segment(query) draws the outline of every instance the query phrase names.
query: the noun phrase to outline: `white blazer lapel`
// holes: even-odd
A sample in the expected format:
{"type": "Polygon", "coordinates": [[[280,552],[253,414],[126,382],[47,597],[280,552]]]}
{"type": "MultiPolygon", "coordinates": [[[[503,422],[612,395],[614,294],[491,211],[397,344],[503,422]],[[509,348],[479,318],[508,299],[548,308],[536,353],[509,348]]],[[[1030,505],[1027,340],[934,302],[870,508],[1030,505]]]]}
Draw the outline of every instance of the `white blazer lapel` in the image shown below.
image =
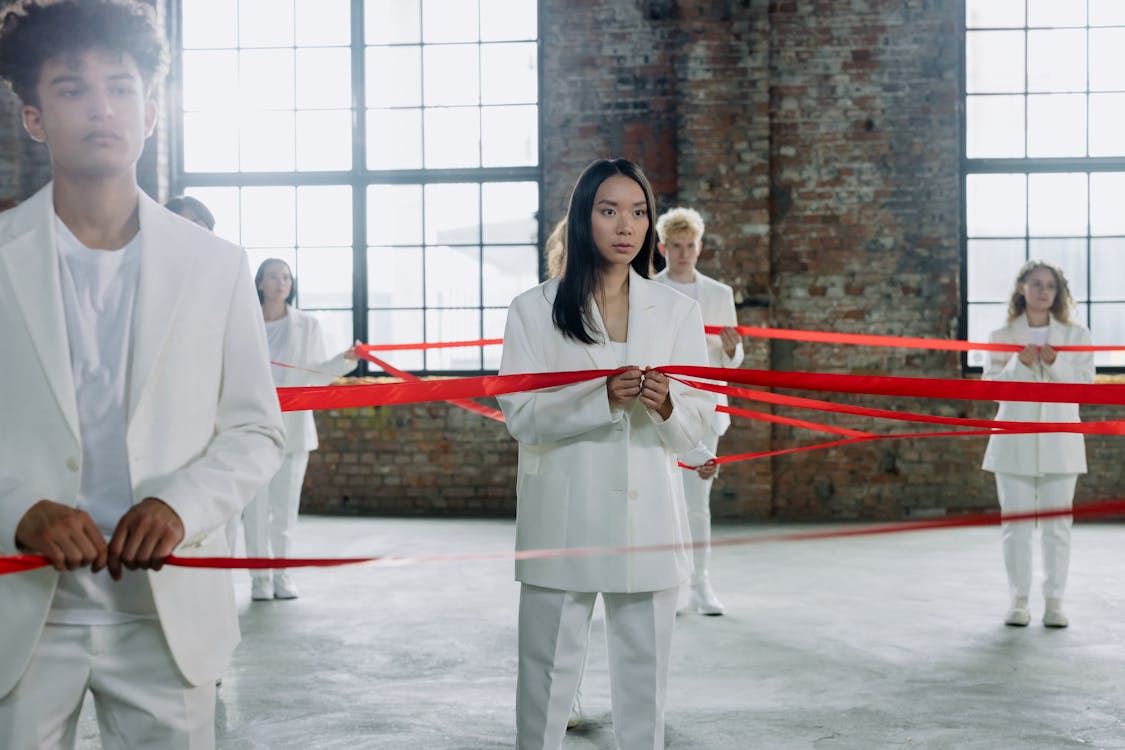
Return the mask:
{"type": "Polygon", "coordinates": [[[133,318],[133,338],[129,371],[127,420],[131,423],[154,365],[163,350],[175,344],[167,340],[181,297],[192,282],[194,261],[191,247],[187,246],[182,235],[176,231],[175,220],[171,213],[141,193],[139,203],[140,234],[141,238],[139,284],[133,318]]]}
{"type": "Polygon", "coordinates": [[[630,269],[630,294],[627,353],[628,363],[642,368],[652,366],[664,365],[669,363],[649,361],[654,355],[652,344],[656,341],[660,333],[656,328],[659,316],[652,314],[656,304],[649,292],[649,281],[640,276],[635,270],[630,269]]]}
{"type": "Polygon", "coordinates": [[[76,437],[80,435],[74,384],[71,370],[67,331],[60,284],[58,255],[53,228],[54,215],[51,184],[49,184],[24,204],[23,209],[30,211],[29,230],[0,248],[0,264],[9,277],[13,291],[44,373],[68,424],[76,437]]]}
{"type": "Polygon", "coordinates": [[[589,304],[592,313],[590,317],[595,329],[592,333],[598,342],[591,345],[584,345],[580,347],[588,353],[593,363],[593,369],[616,369],[619,365],[610,342],[609,334],[599,309],[594,301],[590,299],[589,304]]]}

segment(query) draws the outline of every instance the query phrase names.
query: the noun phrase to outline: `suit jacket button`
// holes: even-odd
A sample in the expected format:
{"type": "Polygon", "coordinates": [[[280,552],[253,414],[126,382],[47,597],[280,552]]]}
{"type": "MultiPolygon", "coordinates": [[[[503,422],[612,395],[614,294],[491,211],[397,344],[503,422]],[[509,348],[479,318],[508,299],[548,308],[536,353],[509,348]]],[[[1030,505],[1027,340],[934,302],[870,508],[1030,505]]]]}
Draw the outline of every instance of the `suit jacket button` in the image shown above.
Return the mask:
{"type": "Polygon", "coordinates": [[[73,473],[78,471],[80,466],[78,459],[72,456],[66,459],[65,465],[68,470],[73,473]]]}
{"type": "Polygon", "coordinates": [[[630,489],[628,493],[628,498],[631,500],[636,500],[638,496],[638,491],[634,489],[630,489]]]}

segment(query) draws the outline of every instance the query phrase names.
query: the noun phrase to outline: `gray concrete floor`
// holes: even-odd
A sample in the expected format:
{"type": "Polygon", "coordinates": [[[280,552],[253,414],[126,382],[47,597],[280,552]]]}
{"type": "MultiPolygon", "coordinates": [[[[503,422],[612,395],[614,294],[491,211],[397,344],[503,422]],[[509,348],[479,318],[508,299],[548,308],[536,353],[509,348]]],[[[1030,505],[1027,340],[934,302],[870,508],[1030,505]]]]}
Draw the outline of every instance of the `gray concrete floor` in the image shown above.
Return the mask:
{"type": "MultiPolygon", "coordinates": [[[[1043,601],[1033,594],[1034,623],[1026,629],[1004,627],[1001,621],[1008,601],[996,527],[814,541],[765,543],[715,549],[712,577],[729,614],[715,619],[681,613],[677,622],[667,710],[667,747],[674,750],[925,748],[935,750],[1125,748],[1125,604],[1121,548],[1125,526],[1085,524],[1076,527],[1067,610],[1073,624],[1066,630],[1046,630],[1038,621],[1043,601]]],[[[231,750],[476,749],[513,747],[517,584],[512,581],[510,560],[298,570],[301,598],[288,602],[250,603],[248,578],[235,573],[244,639],[218,693],[218,747],[231,750]]],[[[510,551],[514,524],[495,520],[305,518],[300,521],[298,556],[343,556],[510,551]]],[[[583,693],[587,723],[567,735],[566,750],[613,749],[605,642],[599,606],[583,693]]],[[[716,526],[716,539],[797,531],[793,526],[716,526]]],[[[99,747],[89,701],[81,722],[81,750],[99,747]]]]}

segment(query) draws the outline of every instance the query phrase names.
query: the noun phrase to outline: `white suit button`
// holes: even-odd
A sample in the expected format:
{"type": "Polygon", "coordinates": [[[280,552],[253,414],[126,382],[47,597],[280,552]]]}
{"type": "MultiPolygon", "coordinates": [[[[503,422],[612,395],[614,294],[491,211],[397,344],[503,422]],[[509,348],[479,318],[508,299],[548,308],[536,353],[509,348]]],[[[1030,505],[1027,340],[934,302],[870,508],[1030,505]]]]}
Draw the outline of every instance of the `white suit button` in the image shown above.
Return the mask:
{"type": "Polygon", "coordinates": [[[634,489],[630,489],[628,493],[628,498],[631,500],[636,500],[638,496],[638,491],[634,489]]]}
{"type": "Polygon", "coordinates": [[[65,465],[68,470],[73,473],[78,471],[80,465],[78,459],[72,456],[66,459],[65,465]]]}

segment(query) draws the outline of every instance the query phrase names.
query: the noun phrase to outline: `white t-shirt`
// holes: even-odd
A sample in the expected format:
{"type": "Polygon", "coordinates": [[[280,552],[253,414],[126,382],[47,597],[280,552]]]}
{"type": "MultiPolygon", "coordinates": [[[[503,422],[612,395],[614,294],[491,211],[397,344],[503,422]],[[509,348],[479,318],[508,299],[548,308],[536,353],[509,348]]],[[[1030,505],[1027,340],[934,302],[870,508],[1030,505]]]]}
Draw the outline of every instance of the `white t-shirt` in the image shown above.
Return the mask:
{"type": "MultiPolygon", "coordinates": [[[[126,443],[126,384],[131,345],[134,304],[138,289],[140,260],[140,234],[116,252],[86,248],[59,218],[55,217],[62,298],[64,307],[82,447],[80,484],[76,507],[87,512],[108,541],[120,519],[134,504],[126,443]]],[[[47,621],[60,624],[112,624],[155,617],[155,607],[145,571],[123,571],[123,579],[115,583],[104,569],[95,575],[87,568],[62,573],[47,621]]]]}
{"type": "Polygon", "coordinates": [[[1037,346],[1042,346],[1046,344],[1048,339],[1049,326],[1041,326],[1037,327],[1029,327],[1029,344],[1037,346]]]}
{"type": "Polygon", "coordinates": [[[697,301],[698,301],[698,284],[696,280],[688,283],[684,283],[673,280],[670,276],[664,275],[658,279],[679,292],[697,301]]]}
{"type": "MultiPolygon", "coordinates": [[[[271,362],[280,362],[286,364],[293,364],[285,361],[288,351],[290,328],[290,315],[286,315],[276,320],[265,322],[265,326],[269,351],[271,362]]],[[[275,386],[281,386],[286,368],[270,364],[275,386]]]]}

